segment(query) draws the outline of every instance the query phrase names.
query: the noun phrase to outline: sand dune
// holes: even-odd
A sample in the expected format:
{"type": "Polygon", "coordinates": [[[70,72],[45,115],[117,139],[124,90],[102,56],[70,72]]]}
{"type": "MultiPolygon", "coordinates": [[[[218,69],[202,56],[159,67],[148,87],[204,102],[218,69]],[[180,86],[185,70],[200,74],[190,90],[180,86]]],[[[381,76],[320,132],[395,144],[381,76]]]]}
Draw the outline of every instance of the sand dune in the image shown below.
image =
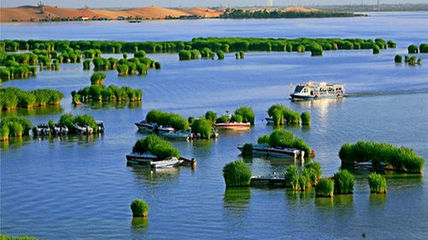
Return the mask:
{"type": "Polygon", "coordinates": [[[40,19],[53,18],[78,18],[80,17],[118,19],[118,17],[140,17],[146,19],[163,19],[167,17],[193,16],[192,15],[203,17],[218,17],[222,12],[214,9],[204,8],[178,9],[172,9],[155,6],[122,10],[92,9],[73,9],[50,6],[43,6],[43,13],[40,8],[32,6],[22,6],[24,7],[8,8],[1,8],[0,22],[25,21],[39,21],[40,19]]]}

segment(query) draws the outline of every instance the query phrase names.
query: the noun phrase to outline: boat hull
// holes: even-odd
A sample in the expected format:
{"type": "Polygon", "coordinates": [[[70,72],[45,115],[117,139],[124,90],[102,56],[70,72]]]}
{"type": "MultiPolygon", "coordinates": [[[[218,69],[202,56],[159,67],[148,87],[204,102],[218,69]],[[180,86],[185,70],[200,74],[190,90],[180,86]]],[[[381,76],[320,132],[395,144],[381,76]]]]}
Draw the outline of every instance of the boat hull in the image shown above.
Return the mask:
{"type": "Polygon", "coordinates": [[[326,98],[340,98],[344,96],[340,94],[329,94],[313,96],[314,95],[300,95],[292,94],[290,95],[292,100],[310,100],[326,98]]]}
{"type": "MultiPolygon", "coordinates": [[[[281,158],[295,158],[300,157],[302,153],[303,152],[297,149],[279,148],[265,147],[261,147],[253,146],[253,154],[254,154],[262,156],[269,156],[281,158]]],[[[238,150],[242,151],[243,147],[242,146],[238,146],[238,150]]]]}
{"type": "Polygon", "coordinates": [[[251,124],[249,123],[218,123],[216,124],[215,125],[216,129],[221,130],[250,130],[251,124]]]}

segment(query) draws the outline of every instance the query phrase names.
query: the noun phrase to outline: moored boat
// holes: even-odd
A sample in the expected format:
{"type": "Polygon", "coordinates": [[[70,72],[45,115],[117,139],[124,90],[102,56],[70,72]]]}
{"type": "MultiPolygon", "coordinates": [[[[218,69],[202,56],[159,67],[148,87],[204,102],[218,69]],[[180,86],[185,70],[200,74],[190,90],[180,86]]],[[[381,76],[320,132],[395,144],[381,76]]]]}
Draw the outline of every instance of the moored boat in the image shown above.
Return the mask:
{"type": "Polygon", "coordinates": [[[103,133],[104,131],[104,126],[103,121],[96,120],[98,121],[95,121],[97,125],[98,129],[99,134],[100,133],[103,133]]]}
{"type": "Polygon", "coordinates": [[[308,100],[322,98],[332,98],[343,97],[345,93],[345,84],[339,84],[335,83],[331,84],[327,84],[326,82],[317,82],[309,81],[304,84],[300,84],[296,86],[294,92],[290,95],[293,100],[301,99],[302,100],[308,100]]]}
{"type": "Polygon", "coordinates": [[[157,129],[157,130],[159,133],[174,132],[175,129],[174,128],[170,126],[166,126],[160,125],[157,129]]]}
{"type": "Polygon", "coordinates": [[[144,153],[134,153],[136,152],[126,155],[127,163],[133,165],[131,164],[144,165],[153,168],[159,168],[172,167],[179,166],[183,161],[183,160],[173,157],[168,159],[160,160],[157,156],[152,154],[148,152],[144,153]]]}
{"type": "Polygon", "coordinates": [[[266,117],[265,119],[268,125],[273,125],[274,123],[273,117],[266,117]]]}
{"type": "Polygon", "coordinates": [[[215,125],[216,129],[223,130],[249,130],[251,126],[251,124],[249,123],[235,122],[232,122],[228,123],[216,123],[215,125]]]}
{"type": "MultiPolygon", "coordinates": [[[[301,150],[294,148],[293,148],[272,147],[267,144],[254,144],[252,150],[253,148],[253,154],[254,154],[277,157],[284,158],[295,158],[300,157],[303,159],[305,152],[301,150]]],[[[238,145],[238,149],[242,152],[243,148],[243,145],[238,145]]]]}
{"type": "Polygon", "coordinates": [[[55,125],[51,130],[52,133],[56,135],[64,135],[68,134],[69,129],[65,126],[61,126],[57,124],[55,124],[55,125]]]}
{"type": "Polygon", "coordinates": [[[39,136],[44,135],[49,135],[50,131],[49,125],[47,124],[41,124],[37,125],[37,126],[33,128],[33,132],[34,134],[39,136]]]}
{"type": "Polygon", "coordinates": [[[139,130],[143,131],[147,131],[151,132],[155,131],[157,124],[155,123],[150,123],[144,120],[142,121],[134,124],[138,127],[139,130]]]}
{"type": "Polygon", "coordinates": [[[192,139],[193,134],[189,131],[177,130],[179,131],[165,132],[160,132],[158,133],[164,137],[165,137],[173,139],[182,140],[188,141],[192,139]]]}
{"type": "Polygon", "coordinates": [[[93,128],[89,126],[85,125],[86,126],[79,126],[78,124],[74,124],[74,127],[79,134],[92,134],[93,132],[93,128]]]}
{"type": "Polygon", "coordinates": [[[179,166],[182,162],[183,161],[176,158],[177,157],[173,157],[171,158],[166,160],[152,161],[151,163],[151,167],[154,168],[161,168],[172,167],[179,166]]]}

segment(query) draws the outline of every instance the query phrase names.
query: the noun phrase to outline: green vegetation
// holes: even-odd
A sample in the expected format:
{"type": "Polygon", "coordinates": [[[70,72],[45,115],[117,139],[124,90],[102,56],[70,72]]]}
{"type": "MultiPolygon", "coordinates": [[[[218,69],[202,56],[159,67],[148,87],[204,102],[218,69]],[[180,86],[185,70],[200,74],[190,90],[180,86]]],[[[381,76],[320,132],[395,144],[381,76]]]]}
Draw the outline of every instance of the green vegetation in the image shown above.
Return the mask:
{"type": "Polygon", "coordinates": [[[41,239],[33,237],[27,235],[23,236],[11,236],[4,234],[0,234],[0,239],[3,240],[41,240],[41,239]]]}
{"type": "Polygon", "coordinates": [[[319,197],[333,197],[334,193],[334,181],[330,179],[326,178],[321,178],[319,182],[316,184],[315,188],[316,196],[319,197]]]}
{"type": "Polygon", "coordinates": [[[269,108],[267,112],[269,116],[273,118],[274,124],[275,125],[277,126],[287,124],[292,125],[296,125],[300,124],[301,117],[302,119],[302,124],[303,122],[303,118],[305,118],[305,123],[304,125],[308,123],[309,120],[309,126],[310,124],[310,117],[309,113],[305,113],[304,116],[299,114],[299,113],[292,110],[288,108],[281,104],[274,104],[269,108]]]}
{"type": "Polygon", "coordinates": [[[91,66],[91,61],[87,59],[85,61],[84,59],[83,66],[83,70],[90,70],[91,66]]]}
{"type": "Polygon", "coordinates": [[[247,144],[249,143],[245,144],[244,145],[242,149],[242,156],[247,157],[252,157],[253,155],[253,145],[251,144],[247,144]]]}
{"type": "Polygon", "coordinates": [[[397,63],[402,63],[402,56],[400,55],[396,55],[394,59],[394,62],[397,63]]]}
{"type": "Polygon", "coordinates": [[[390,40],[388,41],[387,42],[387,47],[390,48],[396,48],[396,43],[391,40],[390,40]]]}
{"type": "Polygon", "coordinates": [[[428,53],[428,43],[423,43],[419,45],[419,52],[422,53],[428,53]]]}
{"type": "Polygon", "coordinates": [[[0,140],[5,141],[6,141],[11,137],[21,137],[24,135],[28,135],[30,130],[32,126],[31,122],[26,119],[22,117],[7,117],[3,119],[2,119],[0,123],[0,140]]]}
{"type": "Polygon", "coordinates": [[[173,127],[176,130],[188,130],[189,128],[189,124],[187,120],[183,117],[177,114],[161,111],[155,110],[151,110],[146,116],[146,121],[152,123],[157,123],[158,125],[169,126],[173,127]]]}
{"type": "Polygon", "coordinates": [[[373,45],[372,50],[373,50],[373,54],[379,54],[380,52],[380,47],[377,45],[373,45]]]}
{"type": "Polygon", "coordinates": [[[306,157],[310,158],[312,152],[310,147],[303,140],[299,138],[295,138],[293,134],[289,131],[284,129],[279,129],[275,130],[269,135],[260,136],[258,139],[258,143],[260,144],[264,143],[268,144],[272,147],[276,147],[295,148],[301,150],[305,152],[306,157]]]}
{"type": "Polygon", "coordinates": [[[371,173],[368,177],[370,189],[372,193],[386,193],[387,189],[387,185],[385,177],[382,176],[382,175],[375,173],[371,173]]]}
{"type": "Polygon", "coordinates": [[[78,92],[74,91],[71,94],[73,98],[73,101],[75,104],[79,104],[79,102],[87,102],[91,101],[108,102],[118,102],[122,101],[141,102],[142,98],[142,89],[133,89],[127,86],[119,87],[115,85],[110,85],[107,87],[103,85],[92,85],[76,91],[78,92]]]}
{"type": "Polygon", "coordinates": [[[344,170],[339,170],[339,172],[335,174],[334,174],[333,178],[334,182],[334,192],[338,194],[346,194],[351,193],[353,192],[354,182],[354,175],[349,172],[350,171],[344,170]]]}
{"type": "Polygon", "coordinates": [[[310,181],[312,185],[315,185],[321,176],[322,174],[322,169],[320,163],[311,161],[313,162],[306,163],[304,169],[303,169],[301,174],[306,176],[309,177],[310,181]]]}
{"type": "Polygon", "coordinates": [[[144,153],[148,152],[156,156],[160,159],[162,160],[167,159],[173,157],[179,158],[180,156],[178,149],[171,145],[168,141],[161,139],[157,136],[152,134],[143,139],[138,140],[133,147],[132,151],[138,153],[144,153]]]}
{"type": "Polygon", "coordinates": [[[224,166],[223,171],[223,175],[226,185],[226,187],[245,187],[250,185],[251,176],[251,172],[247,165],[242,161],[236,161],[228,163],[224,166]]]}
{"type": "Polygon", "coordinates": [[[149,206],[147,203],[140,199],[137,199],[133,200],[130,206],[131,209],[133,214],[133,217],[147,217],[148,209],[149,211],[149,206]]]}
{"type": "Polygon", "coordinates": [[[292,166],[287,167],[285,175],[285,180],[286,186],[292,187],[293,190],[299,190],[300,185],[299,184],[299,176],[297,168],[295,165],[290,165],[292,166]]]}
{"type": "Polygon", "coordinates": [[[358,16],[351,12],[347,12],[329,11],[326,10],[320,11],[303,12],[299,11],[278,11],[276,10],[272,11],[260,10],[252,11],[254,10],[231,9],[227,9],[219,18],[236,18],[240,19],[247,18],[315,18],[338,17],[349,17],[358,16]]]}
{"type": "Polygon", "coordinates": [[[217,114],[212,111],[207,111],[205,115],[205,119],[209,120],[209,122],[210,120],[212,124],[216,124],[215,123],[217,119],[217,114]]]}
{"type": "MultiPolygon", "coordinates": [[[[63,56],[63,61],[77,62],[83,51],[89,50],[89,52],[97,49],[103,53],[132,53],[145,51],[133,56],[137,58],[145,57],[145,53],[179,53],[180,60],[198,59],[204,49],[209,49],[213,52],[220,50],[226,53],[231,52],[240,52],[240,58],[244,58],[242,52],[249,51],[298,51],[299,46],[304,46],[304,50],[314,52],[319,51],[321,46],[322,51],[330,50],[351,49],[372,49],[375,44],[382,49],[388,47],[388,43],[381,39],[357,39],[321,38],[299,38],[295,39],[277,38],[194,38],[190,41],[174,41],[152,42],[128,42],[106,41],[89,41],[85,40],[77,41],[52,40],[48,41],[44,40],[30,40],[26,41],[18,40],[2,40],[0,43],[4,43],[6,51],[29,50],[38,50],[48,56],[59,59],[59,56],[63,56]],[[54,51],[62,52],[54,57],[56,52],[54,51]]],[[[93,57],[92,53],[87,56],[93,57]]],[[[94,54],[94,58],[98,54],[94,54]]]]}
{"type": "Polygon", "coordinates": [[[339,156],[343,166],[349,167],[353,167],[355,162],[364,162],[371,161],[374,168],[379,168],[382,162],[383,163],[387,164],[387,167],[399,171],[417,173],[422,173],[425,160],[416,154],[412,149],[404,147],[396,147],[387,143],[380,143],[369,141],[367,142],[359,141],[355,144],[344,143],[339,152],[339,156]]]}
{"type": "Polygon", "coordinates": [[[93,73],[90,79],[91,83],[91,85],[102,85],[104,80],[105,80],[106,76],[106,74],[100,72],[96,72],[94,73],[93,73]]]}
{"type": "Polygon", "coordinates": [[[301,116],[302,125],[306,126],[310,126],[311,122],[311,115],[307,112],[303,112],[302,111],[301,116]]]}
{"type": "Polygon", "coordinates": [[[4,88],[0,90],[0,108],[3,110],[9,110],[17,108],[31,108],[39,106],[52,105],[59,105],[63,97],[62,93],[58,91],[49,89],[40,89],[34,90],[27,92],[21,90],[17,88],[4,88]]]}
{"type": "Polygon", "coordinates": [[[192,133],[199,134],[200,134],[200,137],[204,139],[210,139],[210,138],[212,134],[212,121],[204,118],[197,118],[192,121],[191,126],[192,133]]]}
{"type": "Polygon", "coordinates": [[[408,53],[411,54],[417,54],[418,52],[418,46],[413,44],[409,46],[408,47],[408,53]]]}
{"type": "Polygon", "coordinates": [[[242,120],[236,122],[242,122],[246,123],[248,122],[252,124],[250,125],[254,125],[255,115],[252,109],[253,108],[247,107],[241,107],[237,109],[236,109],[233,116],[235,116],[235,118],[238,116],[242,117],[242,120]]]}
{"type": "Polygon", "coordinates": [[[220,60],[224,59],[224,52],[221,50],[219,50],[216,52],[218,60],[220,60]]]}

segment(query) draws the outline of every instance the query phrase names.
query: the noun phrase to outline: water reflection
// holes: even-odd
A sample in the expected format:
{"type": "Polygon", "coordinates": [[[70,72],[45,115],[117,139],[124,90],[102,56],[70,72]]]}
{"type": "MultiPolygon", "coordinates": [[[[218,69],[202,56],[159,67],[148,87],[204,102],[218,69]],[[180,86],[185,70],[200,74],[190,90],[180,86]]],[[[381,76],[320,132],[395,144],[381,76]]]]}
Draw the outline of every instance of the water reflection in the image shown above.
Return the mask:
{"type": "Polygon", "coordinates": [[[142,104],[142,102],[130,102],[126,101],[116,102],[99,102],[94,101],[86,103],[85,103],[81,105],[73,105],[74,107],[72,108],[77,109],[81,108],[86,109],[107,109],[105,110],[112,109],[122,109],[127,108],[132,109],[141,108],[142,104]]]}
{"type": "Polygon", "coordinates": [[[383,194],[371,193],[369,198],[370,204],[370,206],[384,206],[386,201],[387,195],[388,194],[383,194]]]}
{"type": "Polygon", "coordinates": [[[240,188],[227,188],[225,189],[224,198],[224,208],[226,212],[226,215],[233,218],[242,218],[249,205],[251,196],[251,191],[249,187],[242,187],[240,188]]]}
{"type": "Polygon", "coordinates": [[[45,115],[58,114],[63,112],[63,108],[59,105],[52,105],[54,106],[37,107],[29,109],[23,108],[16,109],[14,110],[4,111],[0,111],[0,117],[19,116],[26,116],[45,115]]]}
{"type": "Polygon", "coordinates": [[[180,171],[180,167],[163,168],[157,169],[151,168],[147,166],[137,165],[127,165],[128,169],[129,169],[133,172],[136,179],[138,183],[144,186],[148,181],[152,184],[161,183],[169,183],[173,180],[177,179],[179,175],[180,171]]]}
{"type": "Polygon", "coordinates": [[[144,233],[146,228],[148,228],[149,225],[148,218],[140,217],[133,217],[131,223],[131,227],[134,233],[144,233]]]}

